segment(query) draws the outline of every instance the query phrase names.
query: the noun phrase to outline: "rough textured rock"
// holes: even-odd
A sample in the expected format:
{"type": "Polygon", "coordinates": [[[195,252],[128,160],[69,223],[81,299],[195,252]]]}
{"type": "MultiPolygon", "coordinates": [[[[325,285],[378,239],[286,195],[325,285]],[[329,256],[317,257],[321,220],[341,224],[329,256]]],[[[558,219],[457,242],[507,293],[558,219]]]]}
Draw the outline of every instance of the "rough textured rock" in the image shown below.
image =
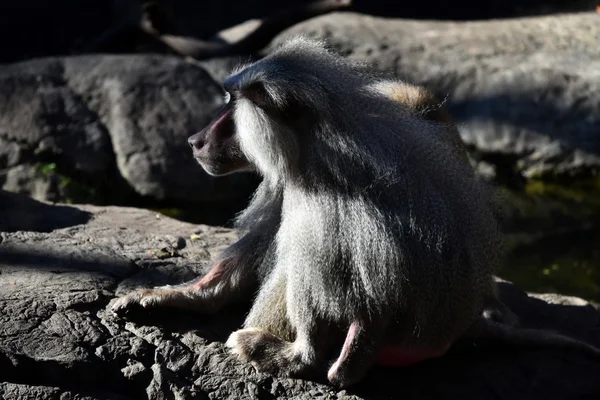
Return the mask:
{"type": "Polygon", "coordinates": [[[163,56],[83,56],[66,58],[50,58],[0,66],[0,182],[5,189],[30,194],[39,199],[59,200],[124,202],[133,197],[178,205],[192,203],[244,199],[251,189],[249,176],[238,175],[216,180],[206,175],[193,159],[186,140],[189,136],[204,127],[222,103],[221,88],[202,67],[173,57],[163,56]]]}
{"type": "Polygon", "coordinates": [[[458,23],[379,18],[349,13],[336,13],[312,19],[288,29],[273,42],[273,46],[291,35],[300,33],[327,38],[335,48],[355,59],[366,60],[409,81],[423,84],[443,96],[447,96],[447,103],[453,115],[461,125],[461,134],[464,140],[475,148],[482,158],[510,174],[512,169],[524,177],[546,175],[563,176],[596,174],[600,169],[600,32],[597,12],[545,17],[458,23]]]}
{"type": "MultiPolygon", "coordinates": [[[[455,348],[443,358],[405,369],[375,369],[362,384],[352,390],[338,391],[321,382],[280,378],[258,373],[227,354],[222,343],[229,333],[241,323],[245,309],[241,307],[231,308],[214,316],[188,315],[178,312],[154,312],[129,321],[121,319],[104,310],[113,298],[135,287],[184,281],[207,270],[214,255],[235,238],[235,231],[192,225],[134,208],[52,205],[40,203],[0,190],[0,357],[0,398],[78,399],[174,398],[178,399],[277,398],[383,399],[402,395],[417,399],[441,398],[568,399],[600,394],[600,360],[589,359],[570,351],[514,348],[489,346],[479,343],[466,343],[455,348]],[[36,215],[20,223],[19,215],[36,215]]],[[[505,282],[501,288],[503,298],[520,316],[526,326],[556,329],[600,345],[600,313],[596,307],[580,299],[550,294],[530,296],[505,282]]]]}

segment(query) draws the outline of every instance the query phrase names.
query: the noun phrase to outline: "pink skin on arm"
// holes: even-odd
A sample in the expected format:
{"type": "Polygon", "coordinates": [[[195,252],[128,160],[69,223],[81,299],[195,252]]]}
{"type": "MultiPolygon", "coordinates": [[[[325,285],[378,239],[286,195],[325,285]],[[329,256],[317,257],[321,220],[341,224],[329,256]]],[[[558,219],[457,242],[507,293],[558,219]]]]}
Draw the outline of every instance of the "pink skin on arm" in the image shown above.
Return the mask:
{"type": "Polygon", "coordinates": [[[213,267],[201,280],[197,282],[193,285],[194,289],[202,289],[210,287],[222,280],[224,276],[228,270],[226,266],[224,260],[213,267]]]}

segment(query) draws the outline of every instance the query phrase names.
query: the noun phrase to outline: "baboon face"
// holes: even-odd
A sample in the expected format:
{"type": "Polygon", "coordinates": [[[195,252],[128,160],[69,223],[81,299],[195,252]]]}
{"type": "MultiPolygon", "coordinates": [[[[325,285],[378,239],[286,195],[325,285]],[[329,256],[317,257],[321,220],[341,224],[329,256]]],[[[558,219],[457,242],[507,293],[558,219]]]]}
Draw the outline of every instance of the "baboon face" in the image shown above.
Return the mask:
{"type": "Polygon", "coordinates": [[[205,128],[188,139],[188,142],[192,149],[194,157],[206,172],[213,176],[223,176],[236,172],[252,170],[251,164],[241,150],[236,132],[236,128],[233,116],[234,110],[232,102],[229,101],[229,96],[227,93],[225,105],[205,128]]]}

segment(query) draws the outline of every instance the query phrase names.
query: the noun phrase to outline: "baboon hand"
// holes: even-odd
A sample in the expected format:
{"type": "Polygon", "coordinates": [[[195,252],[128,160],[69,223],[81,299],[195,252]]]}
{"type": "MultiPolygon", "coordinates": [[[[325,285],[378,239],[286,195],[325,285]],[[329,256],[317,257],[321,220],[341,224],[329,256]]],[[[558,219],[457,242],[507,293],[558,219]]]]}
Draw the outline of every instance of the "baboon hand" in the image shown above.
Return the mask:
{"type": "Polygon", "coordinates": [[[166,287],[166,288],[143,289],[134,291],[120,298],[112,305],[111,310],[118,315],[137,308],[166,307],[172,307],[185,308],[194,298],[188,290],[175,289],[166,287]]]}
{"type": "MultiPolygon", "coordinates": [[[[232,278],[232,272],[238,264],[234,262],[223,261],[218,263],[201,279],[174,286],[169,285],[148,289],[136,290],[117,300],[110,309],[117,314],[139,308],[163,307],[176,308],[207,313],[213,313],[233,298],[242,297],[248,292],[248,288],[232,278]]],[[[244,282],[250,281],[247,278],[244,282]]]]}

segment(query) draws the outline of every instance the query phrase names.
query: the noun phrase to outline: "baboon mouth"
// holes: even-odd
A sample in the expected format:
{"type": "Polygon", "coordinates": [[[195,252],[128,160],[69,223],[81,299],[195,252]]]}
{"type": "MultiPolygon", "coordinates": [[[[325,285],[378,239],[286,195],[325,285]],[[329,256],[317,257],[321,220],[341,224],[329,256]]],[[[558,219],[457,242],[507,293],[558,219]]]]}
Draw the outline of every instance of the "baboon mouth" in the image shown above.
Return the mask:
{"type": "Polygon", "coordinates": [[[227,169],[222,168],[222,166],[216,163],[207,161],[207,160],[197,157],[195,157],[196,160],[200,165],[206,173],[212,176],[220,176],[225,175],[229,172],[228,171],[227,169]]]}

